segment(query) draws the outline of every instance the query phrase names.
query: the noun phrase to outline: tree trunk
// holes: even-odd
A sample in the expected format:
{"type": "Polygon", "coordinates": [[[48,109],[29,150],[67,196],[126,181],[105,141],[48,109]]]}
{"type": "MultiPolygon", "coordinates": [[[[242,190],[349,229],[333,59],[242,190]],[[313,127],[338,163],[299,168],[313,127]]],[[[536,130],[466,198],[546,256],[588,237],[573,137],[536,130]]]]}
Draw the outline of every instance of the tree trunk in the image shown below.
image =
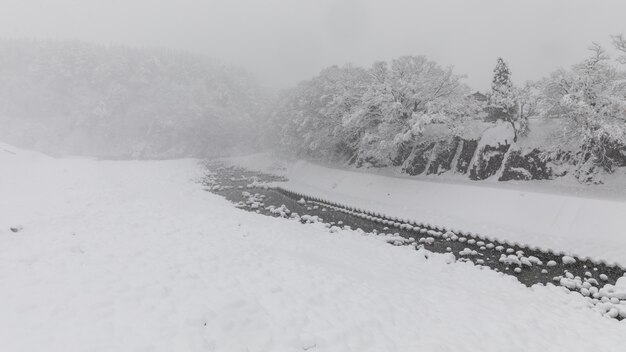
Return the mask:
{"type": "Polygon", "coordinates": [[[516,143],[517,141],[517,127],[516,129],[515,122],[512,120],[507,121],[510,123],[513,129],[514,135],[514,137],[513,142],[516,143]]]}

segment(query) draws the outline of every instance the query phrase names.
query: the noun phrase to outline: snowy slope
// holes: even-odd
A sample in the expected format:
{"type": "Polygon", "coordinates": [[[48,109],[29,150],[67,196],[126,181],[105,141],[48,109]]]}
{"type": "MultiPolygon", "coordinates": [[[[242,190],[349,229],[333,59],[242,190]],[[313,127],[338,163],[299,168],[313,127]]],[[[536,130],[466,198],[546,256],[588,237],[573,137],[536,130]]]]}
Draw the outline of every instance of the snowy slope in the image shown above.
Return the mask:
{"type": "Polygon", "coordinates": [[[333,169],[306,162],[287,162],[261,154],[257,155],[228,159],[233,163],[251,168],[285,175],[290,181],[280,185],[288,189],[337,201],[354,206],[428,223],[478,233],[503,240],[509,240],[529,245],[547,248],[619,263],[626,266],[626,200],[595,198],[563,194],[532,191],[532,183],[526,189],[500,188],[495,185],[487,187],[478,183],[465,183],[459,184],[390,177],[359,172],[333,169]]]}
{"type": "Polygon", "coordinates": [[[526,288],[511,278],[463,263],[445,264],[445,256],[431,254],[429,259],[407,247],[392,247],[373,237],[345,231],[331,235],[321,224],[304,225],[288,220],[265,217],[237,209],[192,181],[203,171],[194,160],[158,161],[98,161],[83,159],[53,159],[0,144],[0,346],[2,351],[453,351],[622,351],[626,343],[626,324],[601,317],[585,307],[586,303],[579,295],[567,294],[557,287],[526,288]],[[16,234],[8,229],[17,225],[24,228],[16,234]]]}

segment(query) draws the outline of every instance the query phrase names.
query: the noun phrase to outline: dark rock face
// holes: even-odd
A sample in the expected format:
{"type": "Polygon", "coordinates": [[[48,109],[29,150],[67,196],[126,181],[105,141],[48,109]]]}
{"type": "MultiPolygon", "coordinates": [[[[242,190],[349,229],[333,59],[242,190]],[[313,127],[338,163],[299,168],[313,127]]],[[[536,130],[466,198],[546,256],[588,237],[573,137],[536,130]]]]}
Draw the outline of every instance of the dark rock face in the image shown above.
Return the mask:
{"type": "Polygon", "coordinates": [[[465,174],[467,173],[475,152],[478,146],[478,140],[467,140],[463,139],[461,145],[461,150],[456,165],[456,172],[461,174],[465,174]]]}
{"type": "Polygon", "coordinates": [[[452,163],[454,159],[456,152],[460,142],[460,138],[456,137],[450,140],[444,140],[437,142],[437,143],[433,150],[433,154],[431,156],[431,160],[430,164],[426,173],[438,175],[444,172],[448,171],[452,169],[452,163]]]}
{"type": "Polygon", "coordinates": [[[618,167],[622,167],[626,166],[626,146],[620,145],[612,145],[606,148],[605,154],[604,163],[603,167],[608,170],[613,170],[618,167]]]}
{"type": "MultiPolygon", "coordinates": [[[[571,153],[561,152],[547,155],[537,148],[525,153],[520,150],[508,150],[512,147],[509,143],[494,145],[485,145],[478,151],[479,140],[470,140],[454,137],[454,138],[419,144],[415,146],[407,144],[401,147],[392,162],[393,166],[401,166],[404,173],[411,175],[438,175],[452,170],[459,174],[468,175],[471,180],[484,180],[497,174],[503,168],[499,181],[520,180],[545,180],[565,175],[568,171],[559,171],[551,166],[570,165],[577,162],[571,153]]],[[[384,167],[385,165],[377,165],[375,160],[359,159],[356,164],[358,168],[366,163],[375,167],[384,167]]]]}
{"type": "Polygon", "coordinates": [[[470,179],[475,180],[484,180],[496,174],[502,165],[505,155],[510,147],[510,144],[499,144],[496,146],[486,145],[480,150],[479,150],[474,163],[470,171],[470,179]]]}
{"type": "Polygon", "coordinates": [[[428,143],[416,146],[413,152],[406,161],[405,165],[402,170],[406,173],[410,175],[418,175],[424,173],[427,167],[432,153],[435,148],[436,143],[428,143]]]}
{"type": "Polygon", "coordinates": [[[538,148],[533,150],[525,154],[518,150],[510,152],[505,164],[504,169],[499,181],[520,180],[541,180],[552,179],[553,177],[552,169],[547,164],[546,159],[538,148]]]}
{"type": "Polygon", "coordinates": [[[371,157],[367,157],[362,159],[358,159],[357,163],[357,167],[362,167],[366,165],[366,164],[372,167],[377,168],[383,168],[388,166],[387,164],[381,163],[378,159],[371,157]]]}
{"type": "MultiPolygon", "coordinates": [[[[548,151],[537,148],[531,149],[520,149],[506,141],[493,145],[484,145],[479,150],[479,140],[464,139],[459,137],[454,137],[425,142],[416,145],[412,142],[407,142],[401,146],[390,164],[402,168],[402,172],[411,175],[439,175],[451,171],[457,174],[466,175],[472,180],[484,180],[500,173],[498,181],[523,180],[549,180],[564,176],[571,172],[581,183],[595,184],[602,183],[601,178],[597,176],[602,172],[611,172],[619,167],[626,167],[626,148],[622,146],[615,146],[606,152],[606,165],[600,166],[593,160],[594,156],[592,152],[557,150],[548,151]]],[[[358,167],[366,165],[376,167],[385,167],[389,166],[371,158],[360,158],[356,157],[350,161],[358,167]]]]}
{"type": "Polygon", "coordinates": [[[392,165],[396,166],[400,166],[404,163],[407,158],[411,157],[411,152],[413,151],[414,143],[413,143],[408,142],[404,143],[400,146],[396,155],[392,160],[392,165]]]}
{"type": "Polygon", "coordinates": [[[619,150],[618,155],[619,162],[617,164],[618,167],[625,167],[626,165],[626,148],[619,150]]]}

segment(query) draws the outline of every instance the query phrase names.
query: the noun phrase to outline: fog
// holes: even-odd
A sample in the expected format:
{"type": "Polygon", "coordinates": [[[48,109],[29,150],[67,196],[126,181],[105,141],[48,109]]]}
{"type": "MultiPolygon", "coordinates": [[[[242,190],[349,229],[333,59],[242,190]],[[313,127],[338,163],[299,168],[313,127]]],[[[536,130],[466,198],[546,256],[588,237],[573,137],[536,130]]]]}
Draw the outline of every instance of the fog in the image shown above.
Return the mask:
{"type": "MultiPolygon", "coordinates": [[[[621,72],[612,68],[626,49],[626,41],[613,36],[626,32],[624,1],[493,1],[320,0],[316,1],[271,0],[263,1],[237,0],[87,1],[83,0],[33,1],[0,0],[0,141],[53,154],[164,158],[189,156],[200,157],[251,152],[261,148],[283,149],[310,157],[334,158],[385,165],[399,158],[408,144],[424,140],[428,124],[447,131],[437,138],[479,138],[462,132],[488,109],[506,112],[503,116],[490,116],[488,123],[509,119],[515,140],[529,131],[529,117],[553,118],[554,111],[568,111],[572,106],[562,106],[574,93],[553,88],[563,82],[608,82],[616,86],[599,85],[593,99],[606,98],[606,102],[589,101],[590,106],[612,106],[621,102],[621,72]],[[589,46],[595,41],[608,50],[593,70],[576,70],[571,66],[590,57],[589,46]],[[501,89],[492,90],[495,62],[499,65],[501,89]],[[477,90],[488,95],[476,102],[468,98],[477,90]],[[561,67],[566,71],[549,76],[561,67]]],[[[592,116],[606,117],[606,112],[580,113],[601,126],[589,131],[574,129],[569,139],[597,131],[621,131],[620,117],[612,115],[608,123],[592,116]]],[[[580,100],[590,98],[580,86],[580,100]]],[[[592,126],[578,120],[572,126],[592,126]]]]}
{"type": "Polygon", "coordinates": [[[503,56],[510,64],[516,84],[541,77],[561,66],[568,66],[581,60],[586,54],[586,48],[593,40],[608,45],[608,35],[625,32],[626,1],[542,0],[516,1],[490,0],[481,1],[449,0],[440,1],[372,0],[317,0],[313,1],[269,0],[262,1],[250,0],[110,0],[104,1],[82,0],[0,0],[0,37],[20,37],[78,39],[102,43],[165,47],[203,53],[222,61],[243,67],[254,73],[266,86],[278,89],[287,87],[316,74],[325,67],[335,64],[351,63],[366,66],[377,60],[387,60],[403,55],[425,55],[443,65],[454,65],[459,73],[467,74],[467,81],[474,89],[488,89],[496,57],[503,56]]]}

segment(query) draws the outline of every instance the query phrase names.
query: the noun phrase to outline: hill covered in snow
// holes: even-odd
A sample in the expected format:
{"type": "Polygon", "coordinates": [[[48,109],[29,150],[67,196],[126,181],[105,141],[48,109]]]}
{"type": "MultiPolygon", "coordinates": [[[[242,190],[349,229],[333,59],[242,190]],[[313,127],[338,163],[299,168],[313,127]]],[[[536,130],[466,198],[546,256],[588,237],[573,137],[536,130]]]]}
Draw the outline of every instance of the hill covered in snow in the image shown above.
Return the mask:
{"type": "Polygon", "coordinates": [[[152,157],[203,156],[228,153],[234,149],[249,147],[255,138],[255,119],[265,103],[265,93],[248,73],[240,69],[223,65],[204,56],[158,49],[135,49],[118,46],[104,46],[74,41],[0,40],[0,139],[31,149],[44,150],[49,153],[114,157],[152,157]]]}

